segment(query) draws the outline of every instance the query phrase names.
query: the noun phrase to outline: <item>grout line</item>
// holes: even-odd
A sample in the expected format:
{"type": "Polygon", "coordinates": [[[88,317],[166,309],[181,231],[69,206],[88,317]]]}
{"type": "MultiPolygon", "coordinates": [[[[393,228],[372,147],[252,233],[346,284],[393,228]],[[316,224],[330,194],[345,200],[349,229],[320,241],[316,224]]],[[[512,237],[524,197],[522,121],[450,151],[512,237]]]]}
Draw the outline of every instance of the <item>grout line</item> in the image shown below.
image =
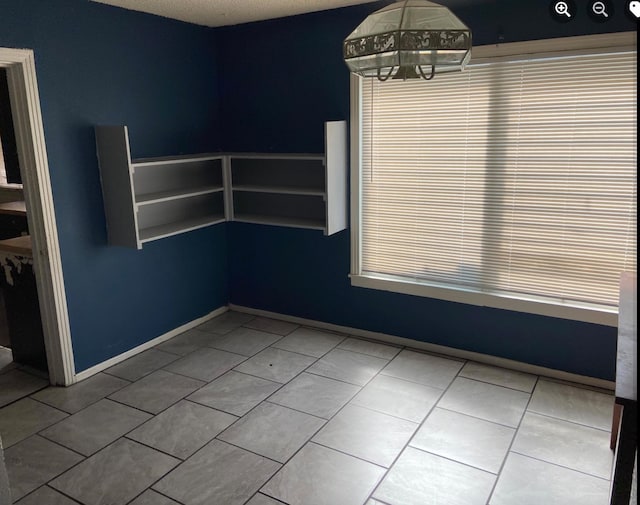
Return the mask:
{"type": "Polygon", "coordinates": [[[83,505],[82,503],[62,492],[50,486],[46,483],[41,485],[32,491],[20,498],[20,501],[27,499],[29,496],[33,495],[39,490],[43,488],[47,488],[51,490],[55,493],[58,493],[68,499],[74,503],[81,505],[83,505]]]}
{"type": "Polygon", "coordinates": [[[568,423],[587,428],[589,428],[600,431],[610,434],[612,429],[605,429],[590,425],[574,421],[564,418],[555,416],[545,413],[539,412],[534,410],[530,410],[527,408],[526,412],[538,415],[544,417],[568,423]]]}
{"type": "Polygon", "coordinates": [[[312,443],[324,448],[347,456],[358,460],[375,466],[384,470],[385,472],[389,470],[391,466],[387,467],[381,464],[347,452],[344,450],[329,446],[315,440],[311,439],[306,443],[312,443]]]}
{"type": "MultiPolygon", "coordinates": [[[[436,404],[436,408],[449,412],[451,412],[463,416],[482,421],[496,425],[514,430],[514,435],[518,428],[515,426],[510,425],[491,420],[485,418],[470,414],[462,412],[449,408],[438,406],[436,404]]],[[[526,409],[522,414],[526,413],[526,409]]]]}
{"type": "Polygon", "coordinates": [[[536,378],[532,392],[530,394],[529,399],[524,409],[512,438],[503,458],[495,480],[487,500],[488,505],[495,492],[498,483],[500,479],[510,453],[512,449],[514,443],[518,435],[522,422],[530,404],[532,399],[539,380],[540,380],[540,376],[536,376],[536,378]]]}
{"type": "MultiPolygon", "coordinates": [[[[377,490],[384,481],[396,464],[398,460],[410,445],[410,444],[417,434],[422,428],[425,422],[437,406],[440,401],[446,393],[460,373],[464,366],[469,361],[465,360],[458,370],[445,389],[443,389],[437,400],[436,400],[418,425],[412,436],[408,440],[400,450],[387,470],[378,482],[366,500],[375,499],[373,496],[377,490]]],[[[400,380],[406,380],[405,378],[400,380]]]]}
{"type": "Polygon", "coordinates": [[[580,470],[563,465],[549,461],[536,457],[517,451],[511,450],[511,453],[515,454],[544,463],[557,467],[561,468],[582,474],[588,476],[602,480],[608,482],[611,480],[609,479],[580,470]]]}

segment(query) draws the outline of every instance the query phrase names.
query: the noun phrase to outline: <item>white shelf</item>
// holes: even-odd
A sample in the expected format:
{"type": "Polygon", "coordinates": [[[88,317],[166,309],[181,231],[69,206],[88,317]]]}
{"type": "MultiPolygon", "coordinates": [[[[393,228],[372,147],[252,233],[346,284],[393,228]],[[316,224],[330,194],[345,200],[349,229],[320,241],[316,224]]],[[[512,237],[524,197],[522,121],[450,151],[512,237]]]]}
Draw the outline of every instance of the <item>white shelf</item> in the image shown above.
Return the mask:
{"type": "Polygon", "coordinates": [[[136,195],[136,202],[137,206],[145,205],[178,199],[185,198],[218,192],[224,192],[224,186],[210,186],[191,190],[169,191],[140,195],[136,195]]]}
{"type": "Polygon", "coordinates": [[[347,225],[347,132],[346,121],[325,122],[325,154],[276,154],[270,153],[230,154],[227,178],[230,182],[229,213],[233,221],[317,229],[323,230],[326,236],[345,229],[347,225]]]}
{"type": "Polygon", "coordinates": [[[268,186],[246,185],[233,185],[233,191],[253,192],[262,193],[286,194],[316,196],[325,196],[326,192],[320,190],[301,188],[295,188],[283,186],[268,186]]]}
{"type": "Polygon", "coordinates": [[[127,126],[96,126],[95,130],[109,244],[141,249],[143,243],[231,220],[244,222],[322,230],[328,236],[347,227],[347,134],[346,121],[325,122],[325,152],[321,154],[305,154],[243,153],[233,154],[211,153],[150,158],[131,160],[127,126]]]}
{"type": "Polygon", "coordinates": [[[125,125],[113,126],[96,126],[95,130],[109,244],[140,249],[143,243],[189,231],[225,221],[224,176],[224,156],[220,154],[196,154],[131,160],[128,131],[125,125]]]}
{"type": "Polygon", "coordinates": [[[268,216],[253,214],[241,214],[235,216],[234,220],[238,222],[257,224],[272,225],[278,226],[302,228],[320,230],[325,230],[325,224],[323,220],[315,220],[291,217],[268,216]]]}
{"type": "Polygon", "coordinates": [[[187,220],[182,220],[178,222],[165,224],[151,227],[140,230],[140,241],[143,243],[168,237],[220,223],[225,221],[224,215],[212,215],[199,218],[195,218],[187,220]]]}
{"type": "Polygon", "coordinates": [[[205,154],[183,155],[146,158],[140,158],[131,160],[131,165],[135,167],[152,166],[167,164],[192,163],[195,161],[203,161],[220,160],[225,156],[220,153],[207,153],[205,154]]]}

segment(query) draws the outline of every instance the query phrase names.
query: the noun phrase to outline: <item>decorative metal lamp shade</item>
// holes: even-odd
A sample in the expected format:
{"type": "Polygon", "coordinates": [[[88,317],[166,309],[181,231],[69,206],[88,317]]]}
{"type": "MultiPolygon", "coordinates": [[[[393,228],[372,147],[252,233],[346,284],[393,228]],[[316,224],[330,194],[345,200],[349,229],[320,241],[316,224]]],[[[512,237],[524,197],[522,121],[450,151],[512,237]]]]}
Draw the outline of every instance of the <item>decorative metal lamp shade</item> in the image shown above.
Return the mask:
{"type": "Polygon", "coordinates": [[[463,70],[470,58],[471,42],[471,32],[448,8],[426,0],[403,0],[387,6],[369,15],[345,40],[343,46],[344,59],[351,72],[366,77],[376,77],[383,81],[389,78],[400,79],[423,78],[429,80],[437,73],[463,70]]]}

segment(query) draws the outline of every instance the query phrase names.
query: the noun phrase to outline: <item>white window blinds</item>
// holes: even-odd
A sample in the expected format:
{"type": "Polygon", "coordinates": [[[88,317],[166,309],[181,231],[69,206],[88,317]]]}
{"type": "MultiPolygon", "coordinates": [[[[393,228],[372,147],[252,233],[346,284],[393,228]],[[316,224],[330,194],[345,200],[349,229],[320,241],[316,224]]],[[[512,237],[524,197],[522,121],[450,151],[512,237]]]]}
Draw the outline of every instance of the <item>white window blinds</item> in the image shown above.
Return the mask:
{"type": "Polygon", "coordinates": [[[524,298],[541,299],[557,304],[617,307],[620,273],[636,269],[636,52],[572,55],[472,65],[462,73],[440,75],[430,82],[362,80],[360,146],[360,275],[524,298]]]}

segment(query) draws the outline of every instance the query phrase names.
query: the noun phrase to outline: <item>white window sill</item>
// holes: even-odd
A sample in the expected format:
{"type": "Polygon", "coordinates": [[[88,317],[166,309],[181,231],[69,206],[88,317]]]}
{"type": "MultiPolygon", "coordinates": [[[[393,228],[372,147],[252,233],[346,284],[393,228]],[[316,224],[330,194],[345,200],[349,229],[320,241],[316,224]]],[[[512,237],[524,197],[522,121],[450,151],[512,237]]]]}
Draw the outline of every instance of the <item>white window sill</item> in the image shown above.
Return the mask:
{"type": "Polygon", "coordinates": [[[579,305],[574,303],[559,304],[542,298],[528,297],[517,297],[491,293],[482,293],[445,286],[436,286],[418,282],[412,282],[379,276],[350,274],[352,286],[381,290],[474,305],[515,311],[592,323],[616,327],[618,323],[617,308],[606,308],[584,304],[579,305]]]}

